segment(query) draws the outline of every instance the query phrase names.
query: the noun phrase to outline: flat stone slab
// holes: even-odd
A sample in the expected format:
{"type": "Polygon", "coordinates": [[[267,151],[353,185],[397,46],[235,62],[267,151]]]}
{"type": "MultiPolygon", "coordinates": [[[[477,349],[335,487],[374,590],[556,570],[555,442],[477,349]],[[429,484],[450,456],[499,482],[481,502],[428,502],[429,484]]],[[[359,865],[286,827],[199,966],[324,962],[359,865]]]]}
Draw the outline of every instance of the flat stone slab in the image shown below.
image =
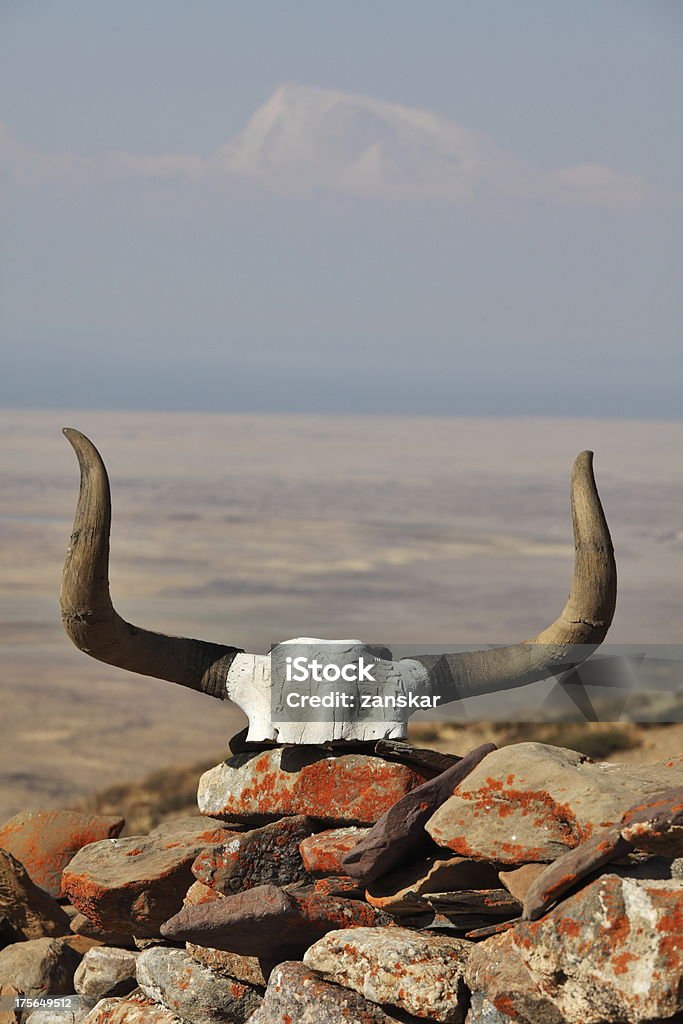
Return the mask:
{"type": "Polygon", "coordinates": [[[427,894],[461,890],[482,889],[490,890],[496,887],[498,879],[494,867],[485,862],[458,857],[446,858],[432,855],[386,875],[369,885],[366,891],[366,898],[371,905],[394,915],[402,915],[426,912],[431,909],[427,894]]]}
{"type": "Polygon", "coordinates": [[[503,864],[552,861],[588,838],[596,831],[620,821],[623,814],[633,803],[633,793],[639,793],[644,802],[662,792],[683,784],[683,756],[647,766],[591,762],[586,756],[570,750],[539,743],[522,743],[503,748],[488,755],[457,788],[456,792],[435,812],[426,824],[427,831],[438,844],[449,848],[459,855],[485,859],[503,864]]]}
{"type": "Polygon", "coordinates": [[[246,982],[256,988],[265,988],[267,981],[267,974],[264,970],[258,958],[245,956],[227,951],[201,946],[191,943],[186,943],[186,949],[188,954],[201,965],[219,973],[228,975],[232,978],[246,982]]]}
{"type": "Polygon", "coordinates": [[[248,1024],[395,1024],[397,1018],[378,1006],[366,1000],[353,990],[322,980],[318,974],[298,962],[286,962],[280,964],[273,970],[262,1006],[250,1019],[248,1024]]]}
{"type": "Polygon", "coordinates": [[[74,980],[74,989],[77,994],[91,998],[96,1002],[106,997],[127,995],[136,988],[136,960],[140,954],[136,951],[114,947],[96,946],[86,952],[75,973],[74,980]]]}
{"type": "Polygon", "coordinates": [[[365,900],[365,890],[357,881],[349,876],[341,875],[336,876],[332,875],[317,879],[314,883],[313,888],[315,892],[323,896],[340,896],[351,899],[365,900]]]}
{"type": "Polygon", "coordinates": [[[579,891],[537,922],[519,922],[505,934],[478,944],[468,965],[467,980],[471,987],[484,992],[499,1010],[541,1021],[551,1018],[559,1024],[601,1024],[605,1021],[663,1021],[683,1009],[683,884],[677,880],[639,880],[606,873],[579,891]],[[515,963],[514,979],[510,974],[515,963]]]}
{"type": "Polygon", "coordinates": [[[259,824],[285,816],[305,815],[331,825],[357,824],[366,825],[374,823],[382,813],[422,782],[424,778],[406,765],[389,763],[377,757],[360,754],[330,755],[329,751],[308,747],[283,747],[260,753],[237,755],[202,775],[198,789],[198,805],[203,814],[259,824]]]}
{"type": "Polygon", "coordinates": [[[472,944],[463,939],[426,935],[404,928],[361,928],[332,931],[308,949],[304,956],[305,965],[323,974],[325,978],[356,991],[371,1002],[393,1006],[414,1015],[436,1021],[462,1024],[467,1009],[468,993],[464,980],[464,970],[472,944]]]}
{"type": "Polygon", "coordinates": [[[498,748],[489,743],[477,747],[445,771],[409,792],[383,813],[372,828],[342,860],[343,871],[367,885],[419,853],[426,845],[425,825],[443,803],[477,766],[498,748]]]}
{"type": "Polygon", "coordinates": [[[241,833],[233,833],[228,842],[207,848],[195,860],[192,866],[193,875],[202,883],[226,895],[233,894],[261,884],[285,885],[301,881],[311,881],[300,852],[300,843],[313,833],[313,823],[309,817],[295,816],[276,821],[262,827],[241,833]]]}
{"type": "Polygon", "coordinates": [[[204,848],[225,838],[225,830],[220,828],[198,833],[185,833],[170,837],[158,836],[127,837],[95,843],[80,850],[65,869],[63,875],[63,887],[72,905],[100,928],[131,933],[142,938],[158,936],[161,924],[180,909],[186,892],[194,880],[191,869],[192,863],[204,848]]]}
{"type": "Polygon", "coordinates": [[[285,959],[306,949],[330,930],[346,927],[374,926],[389,923],[389,919],[367,904],[337,897],[324,897],[310,890],[284,890],[272,885],[264,885],[233,896],[224,897],[211,903],[185,907],[162,927],[161,932],[166,937],[250,956],[285,959]]]}
{"type": "Polygon", "coordinates": [[[683,786],[659,794],[650,800],[640,801],[625,812],[621,822],[621,837],[639,850],[672,858],[683,856],[683,786]]]}
{"type": "Polygon", "coordinates": [[[524,899],[523,918],[534,921],[539,918],[570,889],[582,879],[617,858],[622,857],[631,850],[631,845],[623,839],[617,826],[612,826],[595,834],[545,867],[529,887],[524,899]]]}
{"type": "Polygon", "coordinates": [[[22,863],[34,883],[54,897],[64,895],[61,885],[61,876],[64,868],[82,847],[98,841],[119,836],[124,826],[124,819],[118,816],[84,814],[71,811],[49,810],[22,811],[5,823],[0,829],[0,848],[6,850],[22,863]]]}
{"type": "Polygon", "coordinates": [[[464,916],[478,915],[483,918],[496,917],[511,918],[520,916],[522,905],[504,888],[484,890],[474,889],[448,892],[429,893],[424,897],[430,906],[452,920],[464,916]]]}
{"type": "Polygon", "coordinates": [[[243,1024],[261,1004],[261,992],[244,982],[219,974],[196,961],[186,951],[154,947],[140,954],[137,964],[137,979],[141,990],[148,996],[186,1020],[203,1024],[243,1024]]]}
{"type": "Polygon", "coordinates": [[[354,826],[348,826],[339,828],[322,831],[303,840],[300,845],[300,851],[305,868],[312,876],[321,877],[347,874],[341,863],[345,855],[351,851],[369,830],[354,826]]]}
{"type": "Polygon", "coordinates": [[[14,856],[4,849],[0,849],[0,916],[4,917],[17,937],[27,940],[68,934],[70,930],[70,919],[53,897],[33,882],[25,868],[14,856]]]}

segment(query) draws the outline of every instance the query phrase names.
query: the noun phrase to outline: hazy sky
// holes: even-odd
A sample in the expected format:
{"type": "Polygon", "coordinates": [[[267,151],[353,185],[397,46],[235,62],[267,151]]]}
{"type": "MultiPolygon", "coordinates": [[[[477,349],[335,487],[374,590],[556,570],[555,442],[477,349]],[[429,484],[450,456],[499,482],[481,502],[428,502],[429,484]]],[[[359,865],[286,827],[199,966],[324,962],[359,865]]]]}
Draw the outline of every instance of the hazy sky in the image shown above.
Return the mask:
{"type": "Polygon", "coordinates": [[[676,0],[545,0],[277,2],[78,0],[1,0],[0,5],[0,206],[3,351],[0,398],[3,405],[125,408],[607,415],[681,418],[681,141],[683,6],[676,0]]]}

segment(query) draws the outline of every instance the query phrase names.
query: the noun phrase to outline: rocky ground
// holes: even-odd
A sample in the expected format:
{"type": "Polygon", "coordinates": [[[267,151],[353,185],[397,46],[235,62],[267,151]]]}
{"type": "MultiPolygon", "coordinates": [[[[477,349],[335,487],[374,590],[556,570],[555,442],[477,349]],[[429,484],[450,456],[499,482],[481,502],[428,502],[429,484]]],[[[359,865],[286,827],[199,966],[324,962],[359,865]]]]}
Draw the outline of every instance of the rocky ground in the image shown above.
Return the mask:
{"type": "MultiPolygon", "coordinates": [[[[365,744],[345,751],[311,747],[245,749],[237,736],[232,757],[202,774],[193,813],[158,823],[144,834],[123,835],[124,820],[115,813],[46,810],[20,813],[0,828],[0,1024],[220,1024],[358,1024],[448,1022],[459,1024],[646,1024],[683,1022],[683,756],[669,754],[647,765],[592,760],[586,753],[535,739],[502,746],[485,739],[462,757],[411,743],[365,744]],[[38,999],[48,996],[73,998],[72,1010],[9,1009],[13,998],[38,999]]],[[[620,742],[603,730],[602,744],[620,742]]]]}

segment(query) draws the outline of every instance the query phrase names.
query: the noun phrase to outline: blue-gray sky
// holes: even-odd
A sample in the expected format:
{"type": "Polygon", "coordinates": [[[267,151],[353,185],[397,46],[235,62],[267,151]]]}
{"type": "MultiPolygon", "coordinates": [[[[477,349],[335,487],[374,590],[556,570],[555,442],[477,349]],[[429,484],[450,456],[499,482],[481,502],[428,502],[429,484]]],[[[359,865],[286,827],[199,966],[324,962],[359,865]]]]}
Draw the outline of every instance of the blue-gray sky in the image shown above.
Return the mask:
{"type": "Polygon", "coordinates": [[[282,3],[156,0],[107,4],[96,0],[5,0],[0,6],[0,181],[3,361],[0,401],[3,405],[126,408],[640,416],[681,417],[681,131],[683,7],[675,1],[485,0],[480,3],[394,0],[282,3]]]}

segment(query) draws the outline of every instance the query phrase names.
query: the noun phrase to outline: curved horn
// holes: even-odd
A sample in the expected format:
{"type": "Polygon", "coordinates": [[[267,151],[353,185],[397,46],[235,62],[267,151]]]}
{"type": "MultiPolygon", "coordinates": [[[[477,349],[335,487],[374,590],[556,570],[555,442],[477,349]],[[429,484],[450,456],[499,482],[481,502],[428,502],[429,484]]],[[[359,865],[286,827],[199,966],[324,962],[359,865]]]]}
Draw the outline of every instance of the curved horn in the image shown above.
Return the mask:
{"type": "Polygon", "coordinates": [[[63,432],[76,452],[81,473],[80,491],[71,540],[64,568],[60,598],[62,620],[66,631],[76,647],[100,661],[141,674],[171,681],[220,698],[224,697],[228,670],[239,649],[202,641],[149,632],[128,623],[115,611],[110,598],[108,576],[111,505],[109,481],[104,463],[92,442],[76,429],[65,428],[63,432]]]}
{"type": "Polygon", "coordinates": [[[520,644],[487,650],[448,655],[413,657],[426,667],[434,684],[448,701],[516,687],[546,678],[585,660],[604,639],[612,621],[616,603],[617,575],[612,542],[593,474],[593,452],[583,451],[575,461],[572,475],[571,498],[575,551],[574,575],[569,597],[561,614],[550,626],[533,638],[520,644]]]}

